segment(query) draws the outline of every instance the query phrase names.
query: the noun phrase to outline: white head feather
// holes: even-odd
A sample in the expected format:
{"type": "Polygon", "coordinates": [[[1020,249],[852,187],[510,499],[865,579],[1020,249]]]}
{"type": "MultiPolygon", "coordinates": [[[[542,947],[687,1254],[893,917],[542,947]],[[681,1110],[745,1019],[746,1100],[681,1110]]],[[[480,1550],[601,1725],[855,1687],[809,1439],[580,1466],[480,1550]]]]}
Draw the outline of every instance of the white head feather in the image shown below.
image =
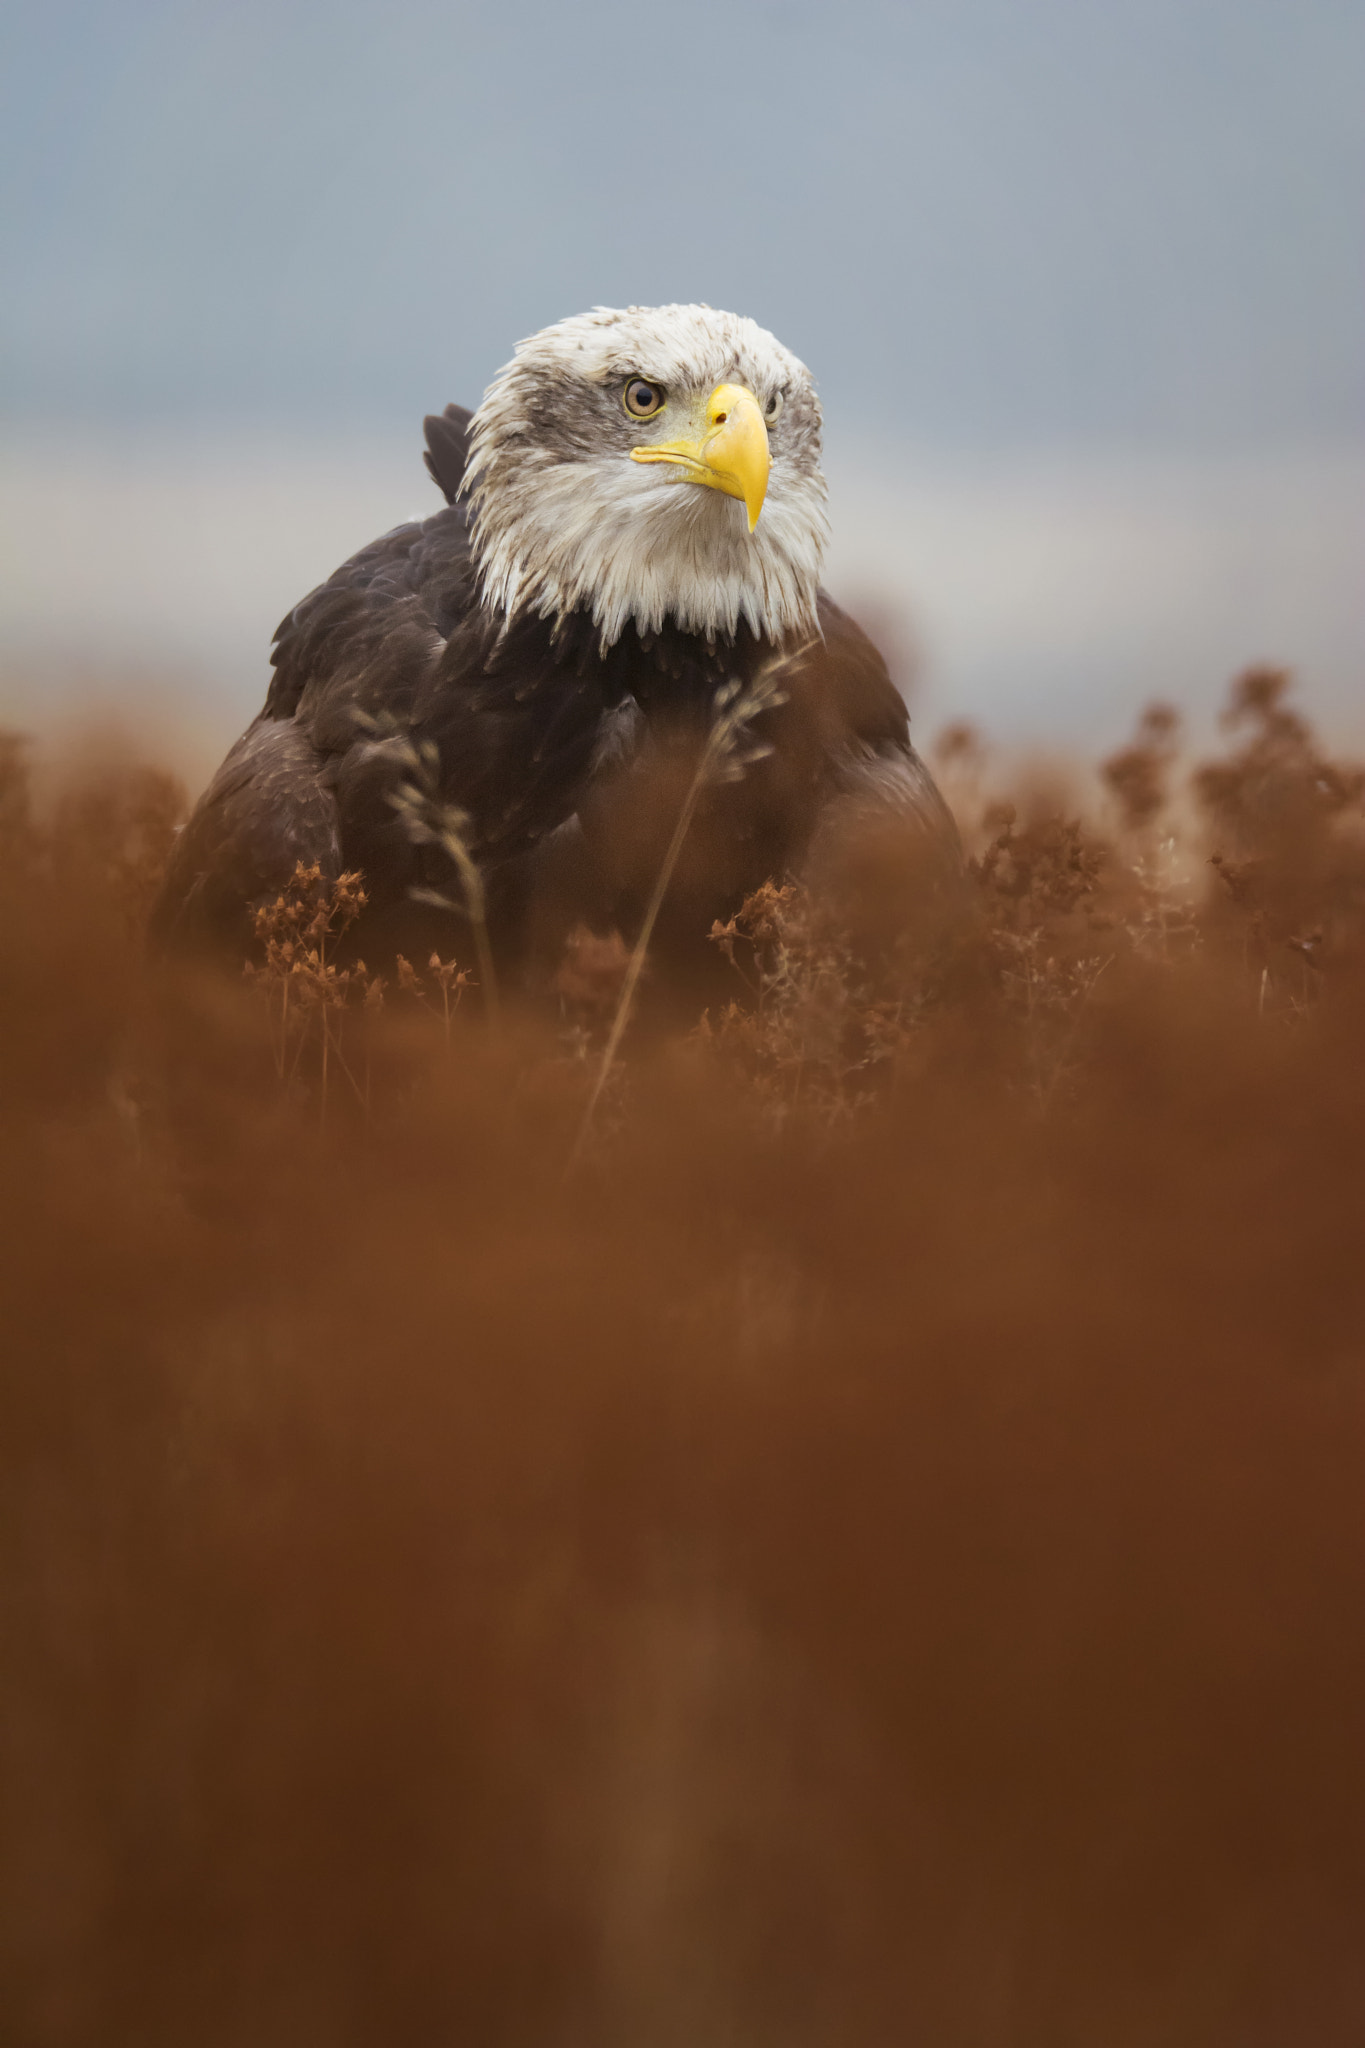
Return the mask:
{"type": "Polygon", "coordinates": [[[656,634],[666,620],[709,637],[733,636],[742,619],[758,635],[780,644],[814,633],[821,562],[828,533],[825,484],[820,468],[820,408],[806,367],[754,321],[698,305],[596,310],[555,324],[520,344],[474,414],[465,489],[473,508],[474,547],[485,602],[509,616],[523,608],[553,619],[580,608],[589,611],[606,649],[632,620],[643,635],[656,634]],[[630,460],[643,430],[621,407],[621,390],[633,376],[664,386],[672,401],[699,402],[722,381],[743,384],[765,405],[780,394],[783,408],[770,434],[771,471],[762,516],[751,535],[743,503],[715,489],[700,487],[671,465],[630,460]]]}

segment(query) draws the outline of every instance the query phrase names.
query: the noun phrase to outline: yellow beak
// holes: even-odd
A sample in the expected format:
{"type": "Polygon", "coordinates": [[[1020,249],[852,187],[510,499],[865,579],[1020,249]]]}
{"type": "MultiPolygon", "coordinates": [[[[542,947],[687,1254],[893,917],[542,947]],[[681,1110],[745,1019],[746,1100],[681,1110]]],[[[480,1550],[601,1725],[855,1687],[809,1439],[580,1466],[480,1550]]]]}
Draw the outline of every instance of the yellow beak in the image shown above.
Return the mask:
{"type": "Polygon", "coordinates": [[[755,529],[764,502],[770,469],[769,443],[762,412],[752,392],[735,384],[720,384],[706,401],[704,422],[699,437],[639,446],[631,451],[631,459],[642,463],[665,462],[680,466],[693,482],[718,489],[746,504],[750,533],[755,529]]]}

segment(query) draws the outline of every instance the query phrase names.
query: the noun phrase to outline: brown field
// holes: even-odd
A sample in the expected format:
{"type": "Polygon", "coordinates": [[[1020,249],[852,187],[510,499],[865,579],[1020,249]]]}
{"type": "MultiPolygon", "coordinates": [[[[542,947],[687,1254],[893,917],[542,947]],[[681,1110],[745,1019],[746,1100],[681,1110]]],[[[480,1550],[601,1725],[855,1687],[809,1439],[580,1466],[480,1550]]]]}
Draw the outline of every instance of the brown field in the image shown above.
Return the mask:
{"type": "Polygon", "coordinates": [[[4,1306],[0,1908],[0,2038],[17,2048],[905,2048],[1352,2048],[1365,2019],[1365,780],[1322,754],[1277,675],[1236,685],[1222,755],[1191,770],[1170,714],[1151,712],[1082,817],[1041,780],[1002,801],[974,735],[948,734],[938,760],[974,858],[966,901],[917,890],[912,853],[883,827],[850,837],[813,891],[765,891],[717,942],[743,1007],[631,1036],[568,1172],[624,964],[619,944],[583,942],[564,966],[555,1014],[482,1016],[474,960],[338,978],[297,952],[255,977],[172,974],[144,960],[139,930],[182,799],[157,766],[73,767],[39,803],[19,744],[0,776],[4,1306]]]}

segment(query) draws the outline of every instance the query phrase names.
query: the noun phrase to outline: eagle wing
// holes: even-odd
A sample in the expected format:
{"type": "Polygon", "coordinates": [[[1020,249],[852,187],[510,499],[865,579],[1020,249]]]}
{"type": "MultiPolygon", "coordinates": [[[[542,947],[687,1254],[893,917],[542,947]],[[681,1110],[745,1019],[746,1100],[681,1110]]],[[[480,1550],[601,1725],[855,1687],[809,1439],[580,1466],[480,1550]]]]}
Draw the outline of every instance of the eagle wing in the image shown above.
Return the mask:
{"type": "Polygon", "coordinates": [[[961,860],[957,825],[925,765],[910,741],[908,708],[879,651],[861,627],[822,590],[817,604],[822,637],[793,656],[779,676],[791,707],[782,744],[805,756],[817,790],[820,815],[811,826],[826,824],[829,807],[868,806],[900,814],[939,846],[950,866],[961,860]]]}
{"type": "Polygon", "coordinates": [[[167,944],[243,940],[245,912],[285,887],[297,861],[317,862],[328,877],[350,867],[364,871],[373,905],[405,903],[415,883],[451,883],[449,872],[431,873],[433,851],[414,845],[391,800],[423,740],[439,761],[439,802],[461,814],[471,852],[496,876],[568,816],[594,747],[602,701],[576,670],[560,670],[514,634],[498,638],[480,608],[466,512],[460,501],[469,413],[451,405],[426,421],[428,469],[448,505],[425,520],[399,526],[355,555],[290,612],[274,634],[271,685],[262,711],[228,755],[178,840],[153,920],[153,937],[167,944]]]}

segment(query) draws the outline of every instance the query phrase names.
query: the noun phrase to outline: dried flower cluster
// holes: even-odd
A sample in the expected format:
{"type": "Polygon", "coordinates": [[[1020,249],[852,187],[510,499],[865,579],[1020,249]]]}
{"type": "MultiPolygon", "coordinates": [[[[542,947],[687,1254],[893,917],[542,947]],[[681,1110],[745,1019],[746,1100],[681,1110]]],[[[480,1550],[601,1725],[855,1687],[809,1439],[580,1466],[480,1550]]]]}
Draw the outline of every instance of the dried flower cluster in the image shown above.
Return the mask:
{"type": "Polygon", "coordinates": [[[437,1000],[446,1043],[450,1044],[451,1028],[466,989],[475,985],[468,971],[459,967],[454,957],[444,961],[434,950],[429,957],[426,971],[430,978],[429,987],[424,986],[424,977],[401,953],[396,956],[395,970],[398,990],[415,997],[425,1008],[434,1009],[437,1000]]]}
{"type": "Polygon", "coordinates": [[[845,933],[821,912],[805,884],[767,884],[749,896],[734,917],[713,926],[710,936],[746,987],[746,996],[700,1026],[703,1042],[738,1063],[760,1098],[768,1103],[778,1119],[792,1110],[821,1111],[831,1119],[843,1118],[869,1102],[870,1070],[908,1043],[904,1005],[872,995],[845,933]]]}
{"type": "Polygon", "coordinates": [[[370,976],[362,959],[342,969],[327,958],[329,943],[339,940],[360,914],[368,900],[358,873],[343,873],[331,882],[317,865],[298,862],[287,887],[272,904],[260,906],[254,916],[255,938],[264,956],[263,964],[247,961],[244,976],[264,992],[272,1018],[275,1065],[281,1081],[295,1081],[306,1049],[317,1043],[320,1116],[326,1122],[331,1068],[335,1060],[361,1102],[367,1098],[345,1058],[342,1046],[342,1015],[355,994],[371,1009],[382,1003],[382,979],[370,976]]]}

